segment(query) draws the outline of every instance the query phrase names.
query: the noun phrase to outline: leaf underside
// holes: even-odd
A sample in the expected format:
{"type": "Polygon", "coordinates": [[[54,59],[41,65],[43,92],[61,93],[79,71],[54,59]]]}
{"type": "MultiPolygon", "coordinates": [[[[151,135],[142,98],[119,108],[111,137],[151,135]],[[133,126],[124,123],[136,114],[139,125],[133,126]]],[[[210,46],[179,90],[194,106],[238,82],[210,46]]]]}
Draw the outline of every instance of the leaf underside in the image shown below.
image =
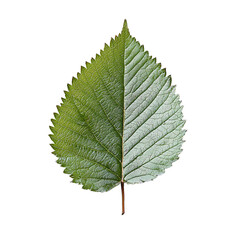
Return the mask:
{"type": "Polygon", "coordinates": [[[70,175],[75,183],[82,184],[84,189],[89,189],[93,191],[107,191],[118,185],[122,181],[128,183],[138,183],[152,180],[161,174],[177,160],[180,152],[185,132],[182,128],[185,122],[183,119],[181,103],[178,96],[175,92],[175,86],[171,86],[171,76],[166,76],[166,69],[161,69],[161,65],[156,63],[156,59],[152,59],[136,39],[131,36],[125,21],[121,34],[112,39],[109,46],[105,44],[104,50],[87,64],[85,68],[81,66],[81,71],[68,87],[61,105],[57,107],[58,113],[54,114],[53,124],[51,137],[53,144],[54,153],[58,158],[57,162],[65,168],[64,172],[70,175]]]}

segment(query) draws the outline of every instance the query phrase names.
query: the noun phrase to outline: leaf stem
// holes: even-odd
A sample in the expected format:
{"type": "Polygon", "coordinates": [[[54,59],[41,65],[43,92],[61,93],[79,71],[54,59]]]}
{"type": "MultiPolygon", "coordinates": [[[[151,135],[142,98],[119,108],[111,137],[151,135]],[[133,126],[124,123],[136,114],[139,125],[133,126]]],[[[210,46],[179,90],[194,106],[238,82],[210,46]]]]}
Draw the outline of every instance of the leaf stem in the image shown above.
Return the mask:
{"type": "Polygon", "coordinates": [[[124,201],[124,183],[125,182],[121,181],[121,186],[122,200],[122,216],[125,212],[125,208],[124,201]]]}

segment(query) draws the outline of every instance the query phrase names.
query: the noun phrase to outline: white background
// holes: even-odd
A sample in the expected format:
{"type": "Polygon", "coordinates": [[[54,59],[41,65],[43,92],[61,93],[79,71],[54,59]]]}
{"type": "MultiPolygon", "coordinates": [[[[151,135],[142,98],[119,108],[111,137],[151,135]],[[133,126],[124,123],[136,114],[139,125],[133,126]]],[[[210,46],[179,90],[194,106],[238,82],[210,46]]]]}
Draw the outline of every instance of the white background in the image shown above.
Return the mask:
{"type": "Polygon", "coordinates": [[[244,240],[244,113],[244,28],[243,1],[190,0],[178,1],[171,0],[151,1],[70,1],[20,1],[0,0],[0,104],[1,108],[0,129],[1,142],[0,169],[0,239],[4,240],[107,239],[124,239],[207,240],[225,239],[244,240]],[[188,130],[180,159],[161,176],[151,182],[137,185],[125,185],[126,197],[126,214],[121,217],[121,195],[119,187],[105,193],[96,193],[82,189],[79,185],[70,183],[71,179],[56,162],[56,157],[51,154],[50,140],[48,136],[50,121],[67,87],[82,65],[97,53],[113,37],[120,32],[125,18],[127,19],[130,31],[162,65],[172,77],[184,106],[184,118],[188,121],[184,127],[188,130]]]}

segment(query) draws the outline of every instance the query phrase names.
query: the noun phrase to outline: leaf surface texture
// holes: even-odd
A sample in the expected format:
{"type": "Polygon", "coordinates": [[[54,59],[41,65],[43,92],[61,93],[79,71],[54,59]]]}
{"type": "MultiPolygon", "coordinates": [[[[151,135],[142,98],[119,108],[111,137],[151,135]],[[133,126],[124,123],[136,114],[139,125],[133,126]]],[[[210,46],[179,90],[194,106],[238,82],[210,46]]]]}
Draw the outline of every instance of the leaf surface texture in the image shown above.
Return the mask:
{"type": "Polygon", "coordinates": [[[87,64],[86,68],[82,67],[76,78],[73,78],[72,83],[65,92],[65,97],[54,116],[53,123],[51,138],[53,142],[54,153],[58,158],[57,162],[65,168],[64,172],[70,175],[75,183],[82,184],[84,189],[89,189],[93,191],[107,191],[118,185],[122,180],[126,183],[138,183],[151,180],[164,172],[179,156],[185,132],[183,128],[184,123],[181,103],[178,96],[175,92],[175,87],[171,85],[171,77],[166,75],[166,70],[161,68],[161,65],[156,63],[156,59],[152,59],[136,39],[131,36],[125,21],[121,34],[112,39],[109,46],[105,44],[104,50],[87,64]]]}

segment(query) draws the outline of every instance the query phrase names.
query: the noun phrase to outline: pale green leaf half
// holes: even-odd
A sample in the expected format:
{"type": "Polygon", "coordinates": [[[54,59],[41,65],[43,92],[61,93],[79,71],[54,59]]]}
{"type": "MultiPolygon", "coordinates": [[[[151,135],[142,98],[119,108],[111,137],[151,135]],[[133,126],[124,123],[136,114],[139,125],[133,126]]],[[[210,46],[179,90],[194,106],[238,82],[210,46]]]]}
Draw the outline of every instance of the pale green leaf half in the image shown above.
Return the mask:
{"type": "Polygon", "coordinates": [[[184,124],[181,104],[179,96],[175,94],[175,87],[171,85],[171,77],[166,75],[166,69],[161,69],[161,65],[156,63],[156,59],[152,59],[140,44],[130,34],[125,21],[121,34],[112,39],[109,46],[105,45],[104,50],[86,65],[68,87],[62,103],[58,108],[58,113],[54,114],[51,138],[53,142],[52,146],[60,164],[65,168],[64,172],[69,174],[73,178],[73,182],[82,184],[83,188],[95,191],[108,191],[123,181],[127,183],[136,183],[148,181],[163,173],[179,156],[185,132],[182,128],[184,124]]]}

